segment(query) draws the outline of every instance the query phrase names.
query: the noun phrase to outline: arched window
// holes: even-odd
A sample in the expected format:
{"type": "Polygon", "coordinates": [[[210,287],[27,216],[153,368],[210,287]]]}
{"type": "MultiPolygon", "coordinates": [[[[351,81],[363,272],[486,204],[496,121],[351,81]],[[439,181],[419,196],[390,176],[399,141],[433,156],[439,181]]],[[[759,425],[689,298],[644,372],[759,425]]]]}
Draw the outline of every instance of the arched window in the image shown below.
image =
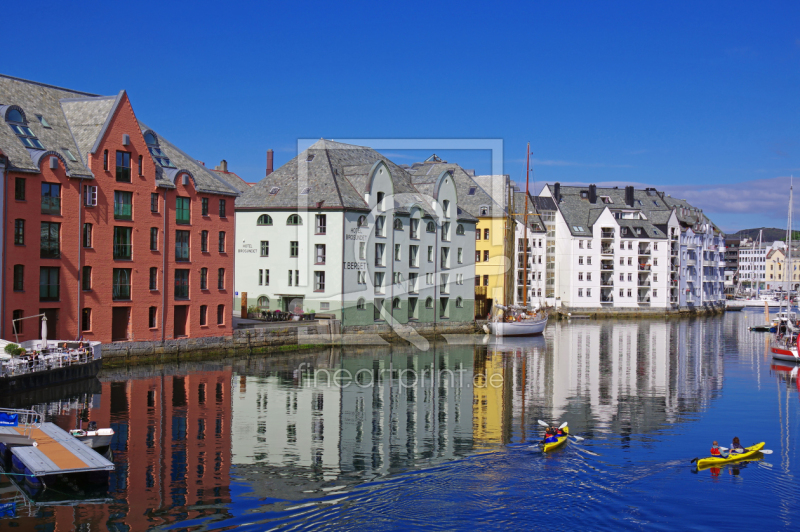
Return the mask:
{"type": "Polygon", "coordinates": [[[425,305],[427,309],[433,309],[433,299],[430,297],[428,297],[425,302],[425,305]]]}
{"type": "Polygon", "coordinates": [[[6,121],[23,144],[29,148],[44,149],[44,147],[37,137],[27,125],[25,118],[21,112],[17,109],[11,107],[6,114],[6,121]]]}
{"type": "Polygon", "coordinates": [[[456,300],[456,307],[459,308],[463,308],[463,299],[460,297],[459,296],[456,300]]]}
{"type": "Polygon", "coordinates": [[[450,218],[450,201],[448,200],[443,200],[442,205],[443,207],[444,217],[450,218]]]}
{"type": "Polygon", "coordinates": [[[479,216],[484,217],[488,216],[489,214],[489,207],[487,206],[480,206],[479,209],[479,216]]]}
{"type": "Polygon", "coordinates": [[[144,137],[146,144],[151,145],[156,145],[158,144],[154,134],[151,132],[147,132],[144,136],[144,137]]]}
{"type": "Polygon", "coordinates": [[[432,222],[428,222],[426,228],[427,232],[431,233],[435,233],[436,231],[435,225],[434,222],[430,221],[432,222]]]}
{"type": "Polygon", "coordinates": [[[464,235],[465,233],[464,227],[462,224],[458,224],[457,226],[456,233],[458,235],[464,235]]]}
{"type": "Polygon", "coordinates": [[[395,219],[394,222],[394,229],[397,230],[403,230],[403,224],[401,220],[399,219],[395,219]]]}
{"type": "Polygon", "coordinates": [[[25,123],[25,120],[22,114],[19,110],[13,108],[8,111],[6,115],[6,121],[11,122],[25,123]]]}
{"type": "Polygon", "coordinates": [[[367,220],[366,216],[363,215],[358,218],[358,222],[357,223],[358,227],[366,227],[367,225],[367,220]]]}
{"type": "Polygon", "coordinates": [[[394,298],[393,301],[393,309],[400,309],[401,307],[401,302],[400,298],[394,298]]]}
{"type": "Polygon", "coordinates": [[[376,196],[377,202],[377,211],[382,213],[383,209],[383,202],[385,195],[383,192],[377,192],[376,196]]]}
{"type": "Polygon", "coordinates": [[[257,305],[260,309],[265,310],[269,310],[270,306],[270,302],[268,297],[266,296],[260,296],[257,301],[257,305]]]}
{"type": "Polygon", "coordinates": [[[287,225],[302,225],[302,220],[300,216],[296,214],[293,214],[288,217],[287,221],[287,225]]]}
{"type": "Polygon", "coordinates": [[[359,298],[356,306],[357,310],[365,310],[365,299],[363,298],[359,298]]]}
{"type": "Polygon", "coordinates": [[[271,226],[273,223],[271,216],[266,214],[260,215],[257,221],[257,225],[262,226],[271,226]]]}

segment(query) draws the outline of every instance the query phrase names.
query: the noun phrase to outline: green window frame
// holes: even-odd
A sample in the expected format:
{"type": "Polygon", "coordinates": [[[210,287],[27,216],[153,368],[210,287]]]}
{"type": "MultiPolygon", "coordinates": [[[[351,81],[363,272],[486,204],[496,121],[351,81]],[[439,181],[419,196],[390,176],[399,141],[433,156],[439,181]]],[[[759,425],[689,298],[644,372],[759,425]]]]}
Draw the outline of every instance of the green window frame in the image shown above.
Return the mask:
{"type": "Polygon", "coordinates": [[[124,182],[131,183],[131,156],[130,152],[118,151],[116,153],[116,182],[124,182]]]}
{"type": "Polygon", "coordinates": [[[181,262],[189,261],[189,246],[190,232],[183,230],[176,230],[175,247],[175,260],[181,262]]]}
{"type": "Polygon", "coordinates": [[[24,245],[25,219],[15,219],[14,242],[15,245],[24,245]]]}
{"type": "Polygon", "coordinates": [[[61,185],[52,183],[41,183],[41,214],[61,215],[61,185]]]}
{"type": "Polygon", "coordinates": [[[203,197],[205,198],[201,198],[201,212],[202,216],[208,216],[209,208],[209,202],[208,198],[203,197]]]}
{"type": "Polygon", "coordinates": [[[90,291],[92,288],[92,266],[83,266],[82,270],[81,283],[83,291],[90,291]]]}
{"type": "Polygon", "coordinates": [[[132,192],[120,191],[114,191],[114,218],[118,220],[132,220],[132,192]]]}
{"type": "Polygon", "coordinates": [[[60,223],[46,222],[41,222],[40,256],[40,258],[60,258],[60,223]]]}
{"type": "Polygon", "coordinates": [[[132,257],[132,228],[128,227],[120,227],[114,226],[113,243],[113,258],[120,260],[130,260],[132,257]]]}
{"type": "Polygon", "coordinates": [[[174,295],[175,299],[189,299],[189,269],[175,269],[175,282],[174,295]]]}
{"type": "Polygon", "coordinates": [[[114,268],[113,271],[112,300],[131,300],[131,269],[123,268],[114,268]]]}
{"type": "Polygon", "coordinates": [[[190,198],[184,197],[176,197],[176,223],[181,224],[190,224],[191,219],[190,216],[190,198]]]}
{"type": "Polygon", "coordinates": [[[203,290],[207,290],[208,288],[208,269],[204,267],[205,268],[201,268],[200,273],[200,289],[203,290]]]}
{"type": "Polygon", "coordinates": [[[60,293],[59,276],[60,278],[60,267],[40,267],[40,292],[39,297],[40,301],[59,301],[60,293]]]}

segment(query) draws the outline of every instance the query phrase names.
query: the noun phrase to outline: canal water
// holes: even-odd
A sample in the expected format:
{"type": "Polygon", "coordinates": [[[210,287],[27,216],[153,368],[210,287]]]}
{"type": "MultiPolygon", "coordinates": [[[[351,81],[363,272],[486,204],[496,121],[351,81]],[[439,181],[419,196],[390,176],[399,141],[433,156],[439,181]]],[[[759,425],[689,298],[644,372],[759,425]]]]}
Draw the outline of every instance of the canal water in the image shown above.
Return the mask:
{"type": "Polygon", "coordinates": [[[484,337],[452,336],[423,350],[392,346],[375,348],[347,347],[280,357],[253,356],[226,360],[103,371],[97,381],[34,398],[49,419],[67,429],[91,420],[116,431],[112,446],[116,469],[102,494],[76,485],[71,492],[50,493],[43,501],[30,501],[5,477],[0,476],[0,527],[22,530],[251,530],[309,528],[344,529],[518,529],[538,525],[554,529],[798,530],[800,526],[800,384],[796,368],[772,360],[766,350],[767,334],[750,332],[747,326],[763,322],[763,314],[746,311],[708,318],[623,321],[579,321],[552,323],[543,338],[484,342],[484,337]],[[746,445],[764,441],[771,453],[749,462],[696,472],[690,460],[708,455],[713,439],[726,447],[735,435],[746,445]],[[538,420],[567,424],[571,433],[585,439],[545,455],[532,446],[543,436],[538,420]]]}

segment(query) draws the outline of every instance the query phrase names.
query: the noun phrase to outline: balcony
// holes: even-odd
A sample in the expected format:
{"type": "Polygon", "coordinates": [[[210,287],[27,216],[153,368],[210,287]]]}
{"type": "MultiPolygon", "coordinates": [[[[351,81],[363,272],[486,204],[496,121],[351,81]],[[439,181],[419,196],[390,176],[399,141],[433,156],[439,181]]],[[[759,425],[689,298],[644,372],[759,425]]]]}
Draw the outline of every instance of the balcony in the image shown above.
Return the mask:
{"type": "Polygon", "coordinates": [[[686,261],[686,265],[690,267],[696,267],[697,262],[696,259],[687,259],[686,261]]]}
{"type": "Polygon", "coordinates": [[[609,277],[605,279],[601,279],[600,284],[600,286],[605,287],[613,287],[614,285],[614,281],[612,277],[609,277]]]}
{"type": "Polygon", "coordinates": [[[718,261],[717,263],[717,267],[720,268],[724,268],[726,267],[726,263],[723,259],[723,261],[718,261]]]}
{"type": "Polygon", "coordinates": [[[676,233],[672,233],[670,236],[670,240],[676,241],[677,239],[678,241],[678,234],[676,233]]]}
{"type": "Polygon", "coordinates": [[[679,249],[677,245],[673,243],[673,244],[670,249],[670,254],[674,256],[677,256],[679,251],[679,249]]]}
{"type": "Polygon", "coordinates": [[[614,253],[614,248],[611,246],[602,246],[601,249],[601,254],[606,255],[613,255],[614,253]]]}
{"type": "Polygon", "coordinates": [[[690,242],[686,244],[687,249],[692,250],[696,250],[697,248],[697,244],[693,242],[690,242]]]}
{"type": "Polygon", "coordinates": [[[614,236],[614,231],[609,231],[603,230],[601,233],[601,238],[604,239],[613,239],[615,235],[614,236]]]}
{"type": "Polygon", "coordinates": [[[646,263],[644,264],[640,263],[638,266],[638,270],[641,271],[650,271],[651,269],[651,265],[646,263]]]}
{"type": "Polygon", "coordinates": [[[613,302],[613,296],[609,295],[610,296],[601,296],[600,300],[601,304],[612,304],[613,302]]]}
{"type": "Polygon", "coordinates": [[[486,299],[488,291],[488,287],[486,286],[475,286],[475,295],[476,299],[486,299]]]}
{"type": "Polygon", "coordinates": [[[641,296],[637,298],[638,303],[643,304],[650,304],[651,301],[649,296],[645,296],[643,297],[641,296]]]}
{"type": "Polygon", "coordinates": [[[639,250],[639,256],[647,256],[651,255],[651,249],[648,245],[647,247],[640,247],[639,250]]]}
{"type": "Polygon", "coordinates": [[[677,305],[678,303],[678,297],[670,297],[670,303],[674,305],[677,305]]]}
{"type": "Polygon", "coordinates": [[[642,280],[640,279],[638,283],[639,288],[647,288],[651,286],[651,282],[649,281],[642,280]]]}
{"type": "Polygon", "coordinates": [[[601,270],[605,271],[609,271],[614,269],[613,263],[609,264],[603,263],[601,263],[601,270]]]}

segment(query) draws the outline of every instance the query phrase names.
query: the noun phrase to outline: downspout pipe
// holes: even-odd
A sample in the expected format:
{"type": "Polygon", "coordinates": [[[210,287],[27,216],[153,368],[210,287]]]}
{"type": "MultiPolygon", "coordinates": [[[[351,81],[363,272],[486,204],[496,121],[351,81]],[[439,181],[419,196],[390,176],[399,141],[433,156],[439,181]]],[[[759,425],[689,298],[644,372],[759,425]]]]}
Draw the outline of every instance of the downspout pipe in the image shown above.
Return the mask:
{"type": "Polygon", "coordinates": [[[5,284],[7,268],[6,266],[7,256],[7,237],[5,229],[7,227],[8,207],[8,172],[9,160],[0,150],[0,166],[2,170],[3,202],[3,217],[2,250],[2,275],[0,275],[0,337],[5,338],[6,300],[6,293],[5,284]]]}
{"type": "Polygon", "coordinates": [[[81,177],[78,183],[78,241],[78,280],[76,303],[77,310],[76,319],[77,323],[76,340],[80,339],[82,335],[82,318],[81,314],[82,308],[81,301],[83,280],[82,261],[83,257],[82,234],[83,224],[82,219],[83,207],[83,184],[85,178],[81,177]]]}
{"type": "Polygon", "coordinates": [[[163,344],[165,340],[165,326],[166,304],[166,298],[167,262],[166,260],[168,247],[167,236],[167,190],[165,187],[164,191],[163,214],[163,236],[162,240],[163,244],[162,255],[162,302],[161,325],[161,343],[163,344]]]}

